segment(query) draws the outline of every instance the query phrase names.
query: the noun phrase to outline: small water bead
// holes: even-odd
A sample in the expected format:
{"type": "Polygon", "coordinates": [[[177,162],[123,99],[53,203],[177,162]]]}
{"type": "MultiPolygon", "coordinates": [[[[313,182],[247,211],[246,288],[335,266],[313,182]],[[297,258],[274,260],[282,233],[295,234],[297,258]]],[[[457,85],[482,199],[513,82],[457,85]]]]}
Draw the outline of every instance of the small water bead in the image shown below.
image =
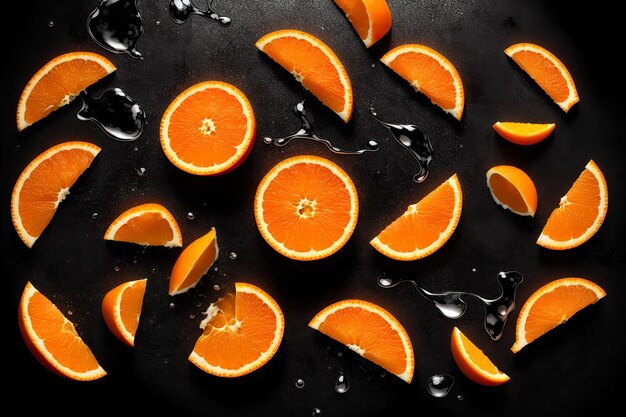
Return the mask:
{"type": "Polygon", "coordinates": [[[236,260],[238,256],[237,253],[233,252],[232,251],[229,255],[229,258],[232,260],[236,260]]]}
{"type": "Polygon", "coordinates": [[[383,372],[383,373],[380,374],[381,379],[382,378],[386,377],[387,374],[383,372]]]}
{"type": "Polygon", "coordinates": [[[451,375],[445,374],[438,374],[433,376],[428,380],[427,387],[427,391],[433,396],[439,398],[444,397],[447,395],[454,384],[454,379],[451,375]]]}
{"type": "Polygon", "coordinates": [[[49,21],[48,23],[48,27],[52,28],[52,26],[53,28],[55,24],[54,21],[49,21]]]}
{"type": "Polygon", "coordinates": [[[194,220],[195,218],[195,216],[193,212],[188,212],[187,214],[187,218],[190,220],[194,220]]]}
{"type": "Polygon", "coordinates": [[[73,311],[69,310],[67,311],[67,315],[72,316],[73,315],[73,311]]]}
{"type": "Polygon", "coordinates": [[[115,266],[114,269],[116,272],[119,272],[120,270],[119,266],[115,266]]]}
{"type": "Polygon", "coordinates": [[[133,186],[131,189],[131,192],[135,192],[136,190],[135,186],[134,188],[133,186]]]}
{"type": "Polygon", "coordinates": [[[472,272],[476,273],[475,272],[477,271],[476,268],[472,268],[472,272]]]}
{"type": "Polygon", "coordinates": [[[196,317],[195,314],[190,314],[189,318],[190,316],[190,319],[194,319],[196,317]]]}
{"type": "Polygon", "coordinates": [[[336,392],[341,394],[345,393],[349,390],[350,384],[350,383],[347,377],[342,373],[337,378],[335,382],[335,387],[334,387],[336,392]]]}
{"type": "Polygon", "coordinates": [[[463,400],[463,396],[459,394],[458,396],[457,394],[457,400],[463,400]]]}
{"type": "Polygon", "coordinates": [[[218,272],[219,270],[219,269],[216,265],[213,270],[214,272],[218,272]]]}
{"type": "Polygon", "coordinates": [[[216,283],[213,287],[213,289],[216,291],[218,291],[222,288],[217,284],[216,283]]]}
{"type": "Polygon", "coordinates": [[[164,364],[168,364],[169,360],[168,359],[164,359],[163,362],[164,364]]]}
{"type": "Polygon", "coordinates": [[[95,220],[96,219],[97,219],[99,215],[97,212],[93,212],[95,213],[92,213],[91,218],[95,220]]]}
{"type": "Polygon", "coordinates": [[[343,355],[343,353],[342,352],[338,352],[337,355],[338,357],[342,357],[343,355]]]}
{"type": "Polygon", "coordinates": [[[297,379],[295,383],[296,388],[301,389],[305,386],[305,384],[304,380],[300,379],[297,379]]]}
{"type": "Polygon", "coordinates": [[[161,22],[157,20],[156,23],[157,27],[158,26],[162,23],[161,22]]]}
{"type": "Polygon", "coordinates": [[[136,146],[132,149],[136,152],[138,151],[138,146],[136,146]]]}
{"type": "Polygon", "coordinates": [[[196,302],[196,307],[201,307],[201,302],[196,302]]]}
{"type": "Polygon", "coordinates": [[[174,308],[175,306],[175,305],[172,301],[169,305],[170,308],[174,308]]]}
{"type": "Polygon", "coordinates": [[[263,140],[264,143],[267,144],[267,145],[272,144],[273,140],[271,137],[264,137],[263,140]]]}
{"type": "Polygon", "coordinates": [[[142,168],[137,168],[136,171],[138,176],[143,176],[146,170],[145,168],[141,167],[142,168]]]}
{"type": "Polygon", "coordinates": [[[317,417],[321,416],[322,412],[321,409],[317,408],[315,408],[312,413],[312,415],[313,417],[317,417]]]}
{"type": "Polygon", "coordinates": [[[154,275],[157,271],[156,268],[152,268],[151,271],[154,275]]]}

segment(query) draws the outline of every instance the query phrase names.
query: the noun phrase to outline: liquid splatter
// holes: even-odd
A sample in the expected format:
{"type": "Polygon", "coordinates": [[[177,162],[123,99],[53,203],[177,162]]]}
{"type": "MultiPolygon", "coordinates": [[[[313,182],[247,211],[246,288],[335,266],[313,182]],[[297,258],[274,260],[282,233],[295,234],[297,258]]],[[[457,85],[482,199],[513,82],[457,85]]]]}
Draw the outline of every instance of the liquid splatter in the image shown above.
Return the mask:
{"type": "Polygon", "coordinates": [[[215,11],[212,7],[213,0],[209,1],[207,5],[208,7],[206,11],[201,10],[195,6],[191,0],[170,0],[169,5],[169,9],[170,15],[173,21],[178,24],[182,24],[186,22],[190,16],[195,15],[200,16],[208,20],[215,22],[224,27],[228,26],[232,23],[232,19],[230,17],[224,16],[215,11]]]}
{"type": "Polygon", "coordinates": [[[143,59],[141,53],[136,50],[136,44],[144,32],[144,28],[141,16],[137,8],[137,0],[102,0],[96,9],[92,11],[88,18],[87,26],[89,34],[96,43],[103,48],[111,52],[118,53],[125,53],[134,58],[143,59]]]}
{"type": "Polygon", "coordinates": [[[91,97],[86,92],[82,92],[80,96],[83,102],[82,109],[78,112],[77,116],[79,120],[89,120],[95,123],[108,135],[114,139],[121,141],[133,141],[139,138],[143,131],[146,120],[146,113],[139,103],[124,91],[118,88],[106,90],[100,97],[91,97]]]}

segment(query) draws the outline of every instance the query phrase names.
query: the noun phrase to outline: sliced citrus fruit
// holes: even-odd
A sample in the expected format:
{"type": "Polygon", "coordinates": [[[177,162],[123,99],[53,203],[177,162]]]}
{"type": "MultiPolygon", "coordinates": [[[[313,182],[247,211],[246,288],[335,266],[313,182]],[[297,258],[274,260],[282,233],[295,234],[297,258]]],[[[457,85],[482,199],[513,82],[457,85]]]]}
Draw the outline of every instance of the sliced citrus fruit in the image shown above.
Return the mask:
{"type": "Polygon", "coordinates": [[[556,126],[556,123],[541,124],[529,123],[507,122],[496,122],[492,127],[500,136],[510,142],[521,145],[530,145],[538,143],[542,141],[550,135],[554,130],[556,126]]]}
{"type": "Polygon", "coordinates": [[[190,244],[179,256],[174,266],[170,277],[169,290],[171,296],[183,293],[196,286],[200,280],[208,271],[219,256],[219,248],[217,242],[216,230],[213,227],[207,234],[199,238],[190,244]]]}
{"type": "Polygon", "coordinates": [[[134,207],[124,212],[114,220],[107,230],[104,236],[104,240],[110,240],[133,243],[148,246],[182,247],[182,236],[178,225],[174,217],[166,208],[159,204],[149,203],[134,207]]]}
{"type": "Polygon", "coordinates": [[[315,156],[304,155],[290,158],[279,163],[270,170],[262,180],[257,190],[254,203],[255,217],[259,231],[269,245],[284,256],[298,260],[315,260],[329,256],[337,251],[347,242],[355,228],[358,216],[358,198],[356,189],[351,179],[339,166],[328,160],[315,156]]]}
{"type": "Polygon", "coordinates": [[[573,79],[565,66],[554,54],[542,47],[531,43],[519,43],[510,46],[504,52],[524,70],[555,102],[558,105],[566,112],[575,104],[579,101],[579,98],[573,79]]]}
{"type": "Polygon", "coordinates": [[[105,296],[102,302],[102,311],[103,317],[108,327],[117,338],[124,343],[130,346],[134,346],[135,335],[137,330],[142,309],[147,279],[140,279],[142,280],[130,281],[122,284],[109,291],[105,296]]]}
{"type": "Polygon", "coordinates": [[[74,141],[63,143],[50,148],[38,156],[23,170],[14,187],[11,198],[11,214],[13,224],[20,238],[28,247],[32,247],[52,219],[60,202],[64,200],[69,193],[70,188],[84,171],[88,168],[101,149],[92,143],[74,141]]]}
{"type": "Polygon", "coordinates": [[[325,105],[335,112],[346,123],[350,120],[353,110],[353,96],[351,82],[343,65],[334,52],[323,42],[314,36],[300,30],[280,30],[267,34],[256,42],[257,48],[262,51],[288,71],[308,90],[313,94],[325,105]]]}
{"type": "Polygon", "coordinates": [[[395,220],[383,230],[380,234],[370,241],[371,245],[382,254],[397,260],[409,261],[419,259],[434,253],[451,237],[459,221],[463,202],[461,186],[455,174],[417,203],[409,206],[404,214],[395,220]]]}
{"type": "Polygon", "coordinates": [[[509,210],[516,214],[523,216],[534,216],[537,206],[537,192],[534,184],[532,180],[525,172],[518,168],[506,165],[492,167],[486,174],[488,188],[494,201],[505,209],[509,210]]]}
{"type": "Polygon", "coordinates": [[[343,11],[367,48],[371,46],[380,39],[390,30],[392,23],[392,17],[388,6],[386,0],[333,0],[343,11]]]}
{"type": "Polygon", "coordinates": [[[457,119],[461,120],[464,108],[464,91],[462,81],[456,69],[446,57],[429,47],[417,44],[406,44],[397,47],[388,52],[381,58],[382,62],[411,84],[415,90],[424,94],[436,105],[457,119]]]}
{"type": "Polygon", "coordinates": [[[38,361],[49,370],[61,376],[80,381],[91,381],[105,376],[106,372],[98,363],[92,352],[79,336],[74,326],[53,303],[28,282],[25,287],[19,304],[18,321],[22,336],[28,348],[38,361]]]}
{"type": "Polygon", "coordinates": [[[563,250],[576,247],[587,241],[598,231],[604,220],[608,207],[608,189],[604,176],[592,159],[565,196],[561,198],[559,205],[551,214],[538,239],[537,244],[548,249],[563,250]]]}
{"type": "Polygon", "coordinates": [[[313,328],[345,345],[350,349],[405,381],[411,383],[414,371],[414,353],[410,339],[406,331],[394,316],[378,305],[365,301],[352,299],[338,302],[327,307],[318,313],[309,323],[309,327],[313,328]]]}
{"type": "Polygon", "coordinates": [[[73,52],[58,56],[39,69],[26,85],[20,97],[16,115],[18,130],[21,131],[63,106],[69,104],[81,91],[117,69],[107,58],[97,54],[88,52],[73,52]]]}
{"type": "Polygon", "coordinates": [[[284,318],[280,308],[273,298],[264,291],[254,285],[237,282],[235,286],[236,294],[229,293],[208,308],[206,315],[200,326],[204,333],[199,337],[189,358],[192,363],[202,370],[210,374],[223,377],[238,377],[249,373],[259,368],[268,362],[276,352],[282,340],[284,329],[284,318]]]}
{"type": "Polygon", "coordinates": [[[510,379],[506,374],[501,372],[484,353],[473,343],[456,327],[454,327],[451,338],[451,348],[453,357],[457,365],[466,377],[476,383],[487,386],[493,386],[500,385],[506,382],[510,379]]]}
{"type": "Polygon", "coordinates": [[[577,312],[603,298],[606,294],[604,290],[596,284],[583,278],[562,278],[548,283],[534,292],[524,304],[519,314],[516,326],[516,340],[511,349],[515,354],[525,346],[559,325],[565,323],[577,312]]]}
{"type": "Polygon", "coordinates": [[[239,166],[247,157],[252,149],[256,132],[256,122],[252,107],[244,93],[232,85],[217,81],[207,81],[192,86],[176,97],[166,110],[162,118],[160,128],[160,142],[165,155],[178,168],[186,172],[197,175],[215,175],[229,172],[239,166]]]}

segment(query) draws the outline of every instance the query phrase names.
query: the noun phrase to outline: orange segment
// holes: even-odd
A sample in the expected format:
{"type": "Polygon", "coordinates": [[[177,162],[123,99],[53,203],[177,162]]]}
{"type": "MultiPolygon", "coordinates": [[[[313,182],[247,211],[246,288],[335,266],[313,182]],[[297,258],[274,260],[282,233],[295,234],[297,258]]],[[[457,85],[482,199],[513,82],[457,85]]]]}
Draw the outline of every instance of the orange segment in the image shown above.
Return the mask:
{"type": "Polygon", "coordinates": [[[102,377],[107,374],[98,363],[92,352],[79,336],[74,326],[53,303],[28,282],[25,287],[20,301],[18,313],[18,322],[24,341],[31,352],[40,363],[51,371],[61,376],[80,381],[91,381],[102,377]]]}
{"type": "Polygon", "coordinates": [[[419,259],[434,253],[449,239],[456,228],[461,214],[463,200],[461,186],[455,174],[433,191],[417,203],[409,206],[404,214],[395,220],[383,230],[380,234],[370,241],[371,245],[382,254],[393,259],[407,261],[419,259]]]}
{"type": "Polygon", "coordinates": [[[70,188],[78,178],[91,164],[100,151],[99,147],[87,142],[67,142],[52,147],[35,158],[22,172],[15,184],[11,198],[11,214],[13,224],[22,241],[29,247],[33,245],[50,222],[60,202],[64,200],[69,193],[70,188]]]}
{"type": "Polygon", "coordinates": [[[59,108],[68,104],[82,91],[102,78],[116,70],[115,66],[103,56],[94,53],[84,52],[74,52],[58,56],[39,69],[27,84],[20,97],[16,115],[18,130],[21,131],[36,122],[42,119],[59,108]]]}
{"type": "Polygon", "coordinates": [[[182,237],[179,226],[173,216],[166,208],[161,205],[152,203],[148,203],[134,207],[126,211],[116,218],[107,230],[104,236],[104,240],[110,240],[133,243],[148,246],[182,247],[182,237]]]}
{"type": "Polygon", "coordinates": [[[496,203],[506,209],[508,209],[514,213],[523,216],[534,216],[537,206],[537,192],[534,184],[531,178],[522,170],[512,166],[502,165],[491,168],[486,174],[488,187],[492,197],[496,203]]]}
{"type": "Polygon", "coordinates": [[[280,306],[265,292],[254,285],[243,283],[235,283],[236,294],[229,294],[208,308],[206,315],[200,326],[204,330],[188,359],[197,367],[210,374],[223,377],[237,377],[250,373],[267,363],[276,352],[281,342],[284,330],[284,319],[280,306]]]}
{"type": "Polygon", "coordinates": [[[525,123],[511,122],[496,122],[492,127],[503,138],[510,142],[521,145],[530,145],[538,143],[542,141],[550,135],[554,130],[557,125],[553,123],[545,124],[525,123]]]}
{"type": "Polygon", "coordinates": [[[134,346],[135,335],[137,330],[142,309],[147,279],[140,279],[142,280],[130,281],[122,284],[109,291],[105,296],[102,302],[102,311],[103,317],[108,327],[117,338],[124,343],[130,346],[134,346]]]}
{"type": "Polygon", "coordinates": [[[268,172],[258,187],[254,204],[256,222],[260,232],[269,245],[284,256],[298,260],[315,260],[330,256],[341,248],[349,239],[356,225],[358,214],[358,199],[356,189],[351,179],[340,167],[328,160],[314,156],[297,156],[280,162],[268,172]]]}
{"type": "Polygon", "coordinates": [[[293,75],[300,83],[323,103],[341,117],[346,123],[350,120],[353,110],[353,96],[351,82],[343,65],[334,52],[322,41],[308,33],[296,30],[280,30],[268,34],[257,41],[256,46],[293,75]]]}
{"type": "Polygon", "coordinates": [[[365,358],[375,363],[408,383],[412,380],[414,369],[414,354],[410,339],[404,328],[391,314],[381,307],[372,303],[360,300],[345,300],[332,304],[321,311],[309,322],[309,327],[317,330],[345,345],[365,358]]]}
{"type": "Polygon", "coordinates": [[[210,268],[217,259],[219,255],[219,249],[217,242],[216,230],[213,227],[207,234],[199,238],[190,244],[179,256],[173,268],[170,279],[169,290],[171,296],[183,293],[196,286],[202,277],[208,272],[210,268]]]}
{"type": "Polygon", "coordinates": [[[371,46],[380,39],[390,30],[392,23],[392,17],[388,6],[386,0],[333,0],[343,11],[367,48],[371,46]]]}
{"type": "Polygon", "coordinates": [[[559,325],[568,321],[574,314],[604,297],[606,293],[600,286],[588,280],[581,278],[563,278],[551,282],[535,291],[524,304],[519,314],[516,327],[516,340],[511,349],[515,354],[525,346],[559,325]]]}
{"type": "Polygon", "coordinates": [[[510,379],[507,375],[501,372],[483,352],[473,343],[456,327],[454,327],[451,338],[451,348],[453,357],[457,365],[466,377],[476,383],[487,386],[493,386],[500,385],[506,382],[510,379]]]}

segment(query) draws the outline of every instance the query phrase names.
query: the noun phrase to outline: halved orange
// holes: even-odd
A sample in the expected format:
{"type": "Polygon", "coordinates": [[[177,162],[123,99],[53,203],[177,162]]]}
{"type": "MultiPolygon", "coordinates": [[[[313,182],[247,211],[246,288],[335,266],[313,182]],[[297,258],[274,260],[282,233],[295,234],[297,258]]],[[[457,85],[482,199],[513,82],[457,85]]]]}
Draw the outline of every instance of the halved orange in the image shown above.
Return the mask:
{"type": "Polygon", "coordinates": [[[338,166],[329,160],[315,156],[305,155],[289,158],[279,163],[270,170],[261,181],[257,190],[254,203],[255,218],[260,233],[270,246],[283,255],[296,260],[315,260],[330,256],[341,248],[349,239],[356,225],[358,216],[358,198],[356,189],[350,177],[338,166]]]}
{"type": "Polygon", "coordinates": [[[208,233],[191,243],[179,256],[174,266],[170,277],[169,290],[169,295],[175,295],[183,293],[196,286],[200,280],[208,271],[219,256],[219,248],[217,242],[216,230],[213,227],[208,233]]]}
{"type": "Polygon", "coordinates": [[[337,56],[324,42],[310,34],[299,30],[280,30],[267,34],[256,42],[256,47],[265,53],[294,76],[299,82],[325,105],[335,112],[346,123],[350,120],[353,110],[353,96],[351,82],[343,65],[337,56]]]}
{"type": "Polygon", "coordinates": [[[39,69],[26,85],[19,99],[16,116],[18,130],[21,131],[63,106],[68,105],[81,91],[117,69],[107,58],[97,54],[88,52],[73,52],[58,56],[39,69]]]}
{"type": "Polygon", "coordinates": [[[554,130],[557,124],[553,123],[542,124],[530,123],[506,122],[496,122],[492,127],[500,136],[510,142],[521,145],[530,145],[538,143],[542,141],[550,135],[554,130]]]}
{"type": "Polygon", "coordinates": [[[104,369],[100,366],[90,349],[81,339],[74,326],[53,303],[28,282],[25,287],[20,302],[18,312],[18,322],[22,336],[28,348],[38,361],[49,370],[60,376],[80,381],[89,381],[101,378],[106,375],[104,369]]]}
{"type": "Polygon", "coordinates": [[[426,46],[417,44],[406,44],[397,47],[388,52],[381,58],[382,62],[411,84],[415,90],[424,94],[436,105],[457,119],[461,120],[464,108],[464,91],[461,77],[452,63],[440,53],[426,46]]]}
{"type": "Polygon", "coordinates": [[[147,246],[181,247],[183,243],[180,229],[173,215],[163,206],[159,204],[149,203],[131,208],[120,215],[114,220],[105,233],[104,239],[125,242],[134,243],[147,246]]]}
{"type": "Polygon", "coordinates": [[[217,81],[207,81],[195,85],[187,89],[174,99],[163,114],[160,127],[160,142],[165,155],[178,168],[186,172],[197,175],[215,175],[230,172],[241,164],[251,152],[256,134],[256,122],[253,110],[245,94],[232,85],[217,81]]]}
{"type": "Polygon", "coordinates": [[[130,346],[134,346],[134,341],[139,322],[143,304],[143,300],[146,288],[147,279],[141,279],[124,283],[110,290],[105,296],[102,302],[102,312],[104,320],[111,331],[120,341],[130,346]]]}
{"type": "Polygon", "coordinates": [[[561,198],[559,205],[551,214],[538,239],[537,244],[548,249],[561,250],[569,249],[579,246],[591,238],[600,228],[606,216],[608,208],[608,190],[605,178],[597,165],[591,160],[564,197],[561,198]]]}
{"type": "Polygon", "coordinates": [[[572,77],[565,65],[553,54],[549,51],[542,47],[531,43],[519,43],[510,46],[503,52],[512,59],[546,92],[563,111],[567,112],[575,104],[579,101],[579,96],[572,77]]]}
{"type": "Polygon", "coordinates": [[[11,215],[13,224],[20,238],[28,247],[32,247],[50,222],[55,213],[58,206],[67,196],[70,188],[84,171],[88,168],[101,149],[97,146],[90,143],[74,141],[60,144],[50,148],[38,156],[23,170],[14,187],[11,198],[11,215]]]}
{"type": "Polygon", "coordinates": [[[367,48],[371,46],[380,39],[390,30],[392,23],[392,17],[388,6],[386,0],[333,0],[343,11],[367,48]]]}
{"type": "Polygon", "coordinates": [[[221,377],[237,377],[250,373],[267,363],[275,354],[282,340],[284,329],[284,318],[280,308],[273,298],[264,291],[254,285],[237,282],[235,286],[235,294],[230,293],[210,306],[206,312],[207,316],[200,325],[203,331],[188,359],[204,372],[221,377]]]}
{"type": "Polygon", "coordinates": [[[562,278],[548,283],[534,292],[524,304],[519,314],[516,326],[516,340],[511,349],[515,354],[527,345],[554,328],[568,321],[574,314],[604,297],[606,293],[600,286],[584,278],[562,278]]]}
{"type": "Polygon", "coordinates": [[[501,165],[490,168],[486,175],[488,188],[493,199],[500,206],[522,216],[534,216],[537,208],[537,192],[534,184],[531,178],[522,170],[513,166],[501,165]]]}
{"type": "Polygon", "coordinates": [[[466,377],[476,383],[487,386],[493,386],[500,385],[506,382],[510,379],[506,374],[501,372],[485,354],[473,343],[456,327],[454,327],[451,338],[451,349],[453,357],[457,365],[466,377]]]}
{"type": "Polygon", "coordinates": [[[414,371],[414,353],[410,339],[406,331],[394,316],[378,305],[366,301],[350,299],[338,302],[331,305],[322,310],[310,321],[309,326],[336,340],[355,352],[410,384],[414,371]]]}
{"type": "Polygon", "coordinates": [[[461,186],[455,174],[417,203],[409,206],[404,214],[396,219],[374,238],[369,243],[382,254],[396,260],[409,261],[419,259],[434,253],[451,237],[459,221],[462,209],[463,200],[461,186]]]}

